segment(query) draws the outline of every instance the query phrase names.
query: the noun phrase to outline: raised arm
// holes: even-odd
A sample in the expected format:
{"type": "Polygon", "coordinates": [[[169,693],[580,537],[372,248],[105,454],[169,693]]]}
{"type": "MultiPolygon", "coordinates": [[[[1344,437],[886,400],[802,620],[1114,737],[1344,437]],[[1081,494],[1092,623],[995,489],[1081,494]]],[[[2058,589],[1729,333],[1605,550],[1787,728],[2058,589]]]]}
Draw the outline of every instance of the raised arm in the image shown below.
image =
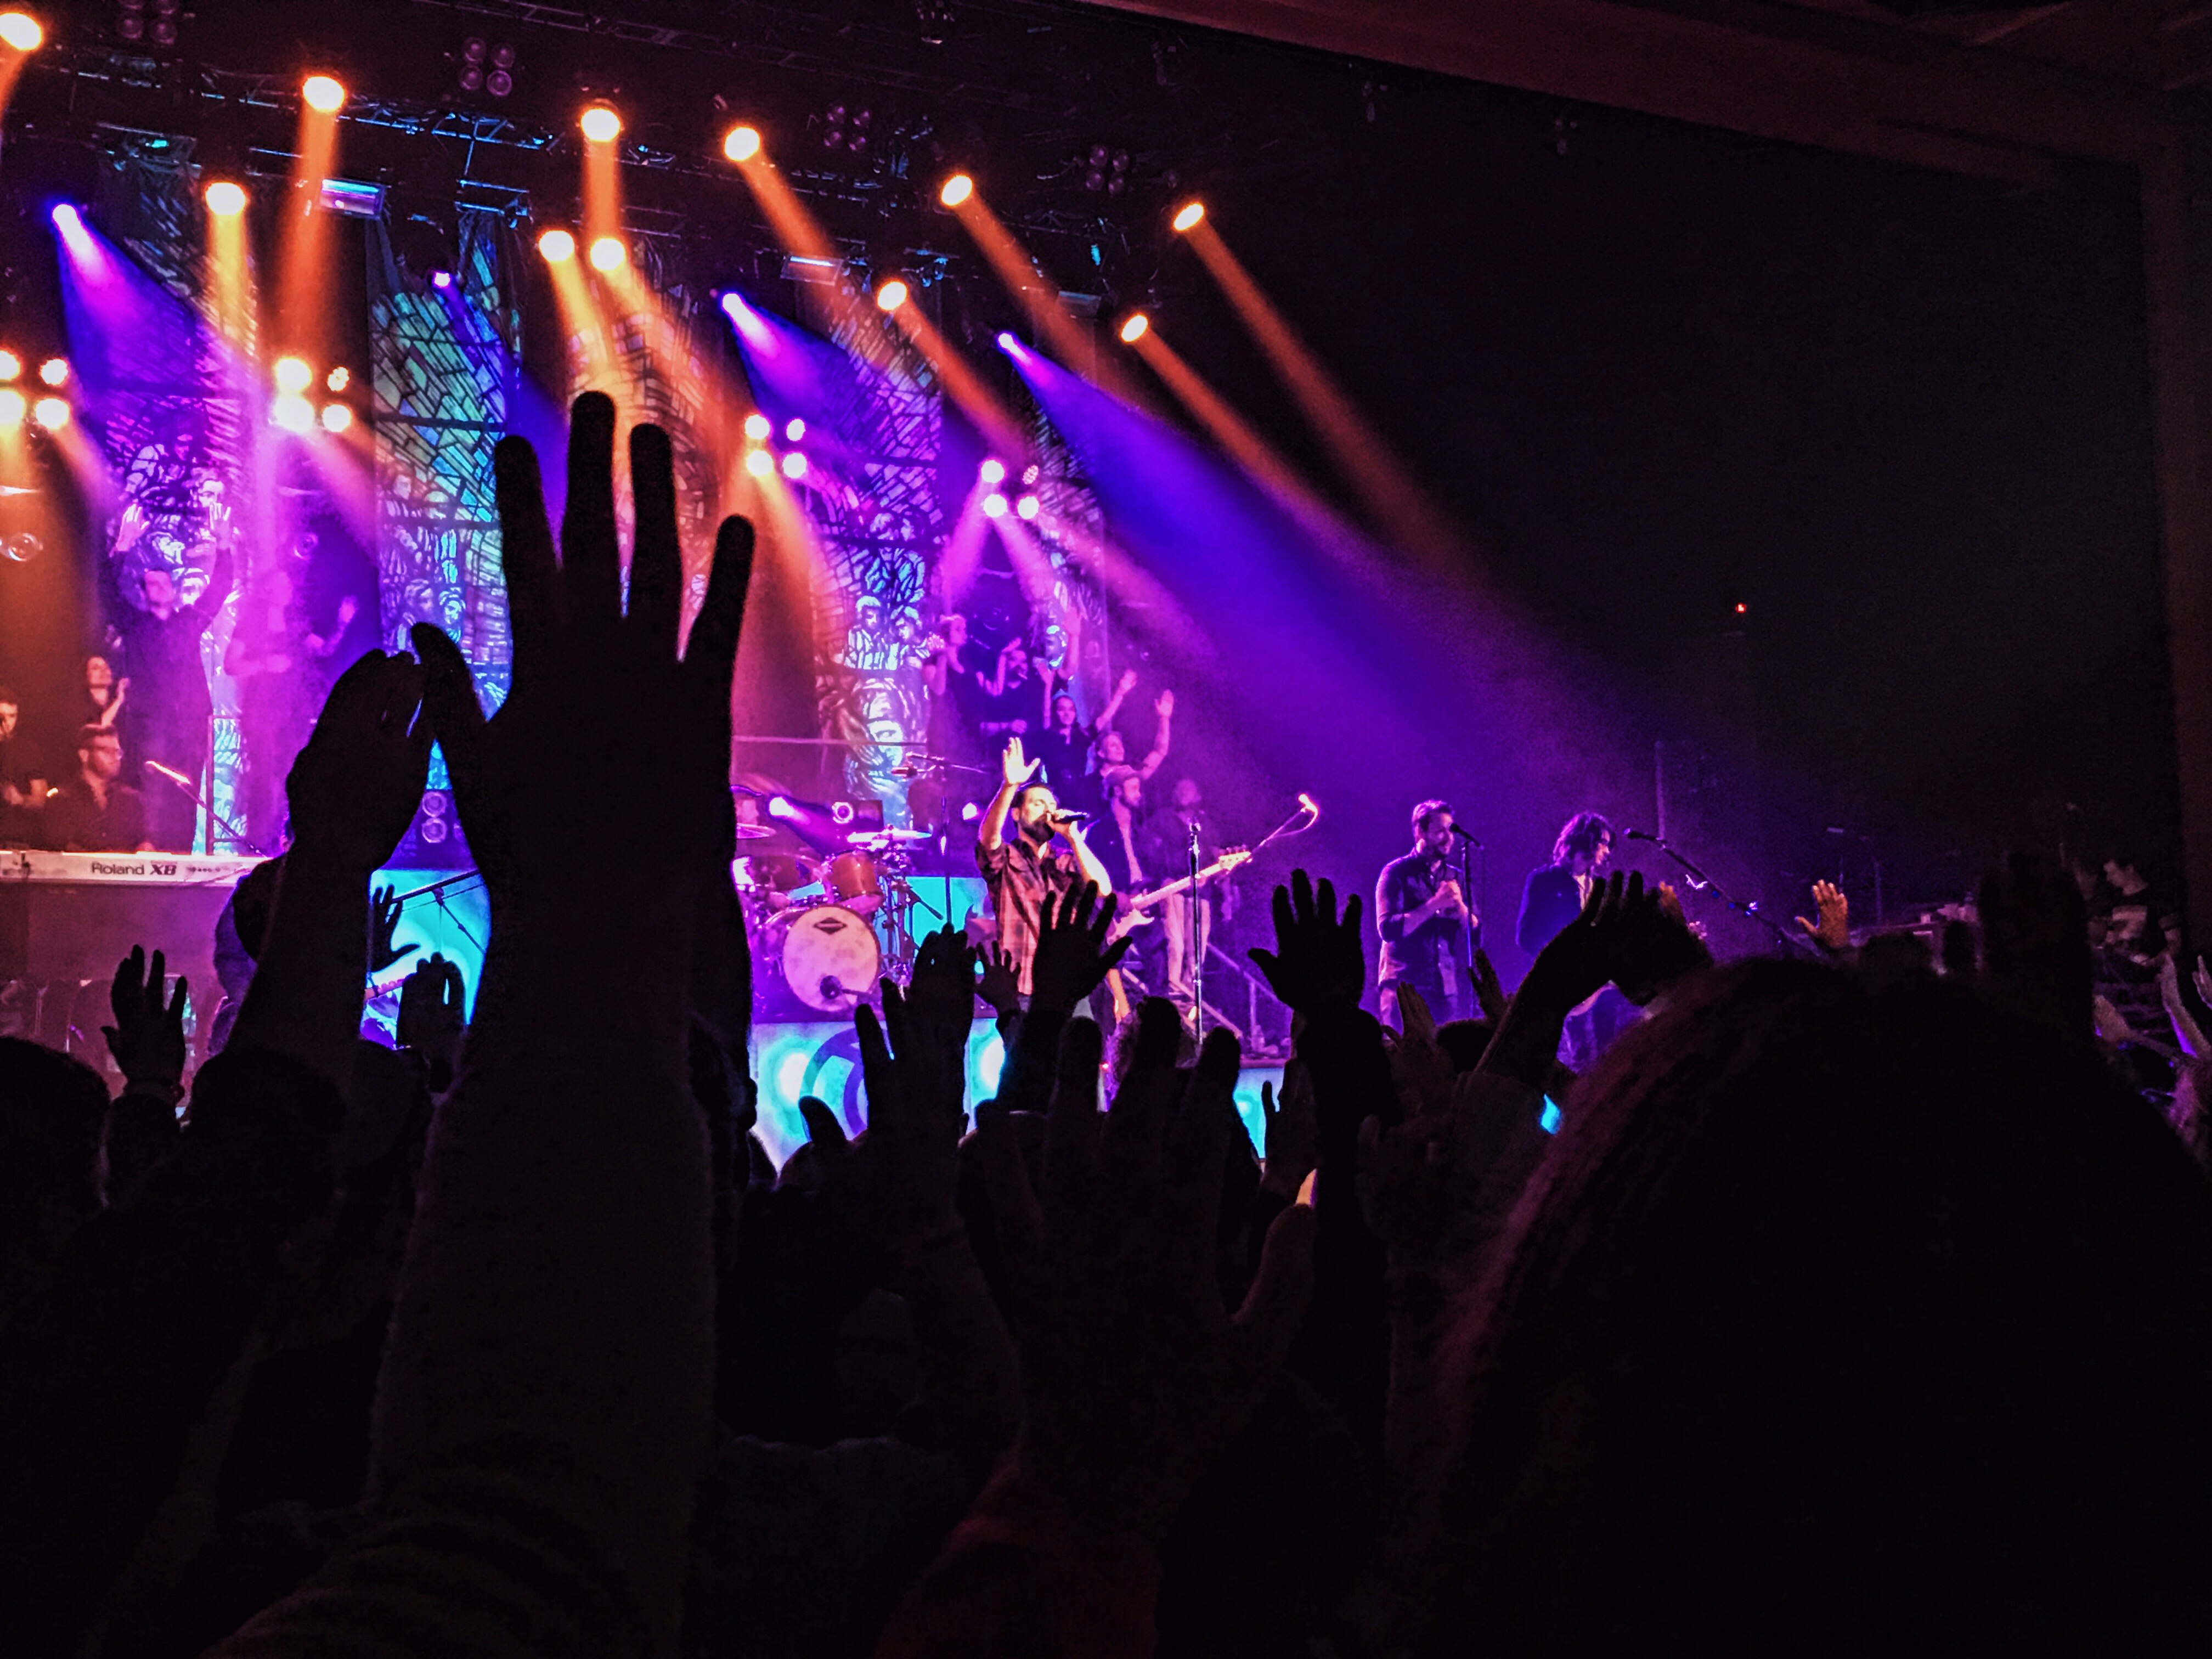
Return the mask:
{"type": "Polygon", "coordinates": [[[1024,760],[1020,738],[1010,738],[1002,757],[1002,785],[986,809],[979,828],[979,843],[985,851],[995,851],[1004,845],[1006,823],[1015,796],[1022,787],[1036,777],[1042,762],[1024,760]]]}
{"type": "Polygon", "coordinates": [[[1138,677],[1133,670],[1126,670],[1117,681],[1112,693],[1092,724],[1094,733],[1099,733],[1112,729],[1114,720],[1129,694],[1135,687],[1138,677]]]}
{"type": "Polygon", "coordinates": [[[462,1644],[493,1607],[538,1650],[673,1650],[693,1498],[708,1437],[714,1364],[708,1145],[686,1083],[686,1026],[696,933],[732,857],[729,690],[752,557],[750,526],[726,520],[685,655],[677,653],[682,586],[672,449],[658,428],[637,427],[629,436],[636,531],[625,615],[612,480],[615,407],[604,395],[586,394],[574,407],[562,560],[556,562],[533,453],[519,438],[495,452],[504,569],[514,638],[514,693],[487,723],[456,646],[428,625],[413,632],[465,828],[491,894],[493,929],[459,1079],[433,1128],[379,1386],[368,1524],[303,1590],[263,1613],[217,1651],[230,1656],[342,1650],[371,1656],[462,1644]],[[612,757],[617,788],[576,791],[567,763],[580,748],[612,757]]]}
{"type": "Polygon", "coordinates": [[[188,609],[196,629],[203,631],[213,623],[231,591],[234,572],[234,560],[227,547],[217,552],[207,584],[199,596],[188,609]]]}
{"type": "Polygon", "coordinates": [[[1155,707],[1158,725],[1155,744],[1137,770],[1141,778],[1149,781],[1163,764],[1170,751],[1172,718],[1176,697],[1171,690],[1163,690],[1156,702],[1155,707]]]}
{"type": "Polygon", "coordinates": [[[431,742],[430,723],[415,719],[422,694],[422,673],[413,659],[371,651],[339,678],[287,782],[295,832],[254,978],[230,1040],[231,1048],[265,1048],[298,1060],[335,1085],[348,1081],[358,1034],[368,954],[370,876],[393,852],[422,800],[431,742]]]}

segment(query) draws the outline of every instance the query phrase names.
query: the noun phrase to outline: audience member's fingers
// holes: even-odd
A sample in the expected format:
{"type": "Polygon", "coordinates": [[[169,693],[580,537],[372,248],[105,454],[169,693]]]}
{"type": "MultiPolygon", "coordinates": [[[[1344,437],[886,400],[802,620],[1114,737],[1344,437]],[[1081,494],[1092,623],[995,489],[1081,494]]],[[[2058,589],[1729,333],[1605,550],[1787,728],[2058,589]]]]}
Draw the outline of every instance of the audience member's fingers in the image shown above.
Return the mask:
{"type": "Polygon", "coordinates": [[[755,549],[755,533],[750,520],[734,515],[725,520],[720,528],[705,596],[687,641],[685,661],[708,691],[726,704],[744,623],[755,549]]]}
{"type": "Polygon", "coordinates": [[[434,738],[443,748],[457,794],[466,794],[477,783],[484,718],[470,671],[457,646],[440,628],[419,623],[410,629],[410,640],[423,669],[422,699],[434,738]]]}
{"type": "Polygon", "coordinates": [[[667,434],[656,425],[634,427],[629,440],[630,476],[634,509],[634,541],[629,575],[628,615],[631,629],[655,656],[674,654],[680,612],[682,562],[672,447],[667,434]]]}
{"type": "Polygon", "coordinates": [[[495,450],[495,481],[501,538],[501,565],[509,616],[513,666],[518,684],[534,673],[550,653],[558,619],[558,572],[537,455],[526,440],[513,435],[501,440],[495,450]]]}
{"type": "Polygon", "coordinates": [[[807,1096],[798,1101],[799,1109],[809,1132],[809,1143],[823,1155],[833,1155],[848,1150],[848,1144],[843,1127],[827,1103],[816,1097],[807,1096]]]}
{"type": "Polygon", "coordinates": [[[613,479],[616,411],[612,400],[602,393],[586,392],[572,404],[568,454],[568,481],[561,538],[562,594],[568,626],[597,635],[611,629],[620,618],[620,560],[613,479]]]}
{"type": "Polygon", "coordinates": [[[891,1055],[882,1026],[872,1009],[864,1003],[855,1007],[854,1018],[871,1127],[892,1128],[899,1109],[898,1099],[900,1093],[893,1070],[891,1055]]]}
{"type": "MultiPolygon", "coordinates": [[[[181,974],[176,981],[171,1002],[167,1012],[173,1019],[182,1019],[187,1006],[188,979],[181,974]]],[[[158,987],[160,982],[157,979],[155,984],[157,988],[155,1000],[159,1004],[158,987]]]]}

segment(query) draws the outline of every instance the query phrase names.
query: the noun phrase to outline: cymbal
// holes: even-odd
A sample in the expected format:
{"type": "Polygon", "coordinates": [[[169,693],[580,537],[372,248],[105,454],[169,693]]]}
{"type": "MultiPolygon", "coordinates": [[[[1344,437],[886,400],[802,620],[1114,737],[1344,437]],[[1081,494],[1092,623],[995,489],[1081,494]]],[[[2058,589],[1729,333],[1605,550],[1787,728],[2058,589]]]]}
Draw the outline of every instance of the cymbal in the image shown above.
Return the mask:
{"type": "Polygon", "coordinates": [[[772,838],[777,831],[768,826],[738,823],[734,826],[734,836],[737,840],[760,839],[772,838]]]}

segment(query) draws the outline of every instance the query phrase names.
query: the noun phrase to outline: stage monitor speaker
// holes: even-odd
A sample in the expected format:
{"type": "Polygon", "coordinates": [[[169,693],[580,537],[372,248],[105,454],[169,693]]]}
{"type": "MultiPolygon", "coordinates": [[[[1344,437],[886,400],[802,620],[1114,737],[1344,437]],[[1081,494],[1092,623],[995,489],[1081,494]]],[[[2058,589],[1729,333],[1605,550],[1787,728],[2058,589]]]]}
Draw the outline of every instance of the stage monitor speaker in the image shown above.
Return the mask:
{"type": "Polygon", "coordinates": [[[449,790],[427,789],[416,814],[388,864],[388,867],[459,870],[471,867],[472,861],[449,790]]]}

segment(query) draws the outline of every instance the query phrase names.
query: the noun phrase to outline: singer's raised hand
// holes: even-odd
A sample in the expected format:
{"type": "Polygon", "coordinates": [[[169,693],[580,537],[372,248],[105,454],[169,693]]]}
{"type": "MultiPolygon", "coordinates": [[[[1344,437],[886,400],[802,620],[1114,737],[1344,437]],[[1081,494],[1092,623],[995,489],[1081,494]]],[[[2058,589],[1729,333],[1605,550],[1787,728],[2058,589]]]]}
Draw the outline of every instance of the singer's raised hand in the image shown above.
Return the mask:
{"type": "Polygon", "coordinates": [[[1009,738],[1002,758],[1003,781],[1010,787],[1018,788],[1034,779],[1043,764],[1042,759],[1026,761],[1019,736],[1009,738]]]}

